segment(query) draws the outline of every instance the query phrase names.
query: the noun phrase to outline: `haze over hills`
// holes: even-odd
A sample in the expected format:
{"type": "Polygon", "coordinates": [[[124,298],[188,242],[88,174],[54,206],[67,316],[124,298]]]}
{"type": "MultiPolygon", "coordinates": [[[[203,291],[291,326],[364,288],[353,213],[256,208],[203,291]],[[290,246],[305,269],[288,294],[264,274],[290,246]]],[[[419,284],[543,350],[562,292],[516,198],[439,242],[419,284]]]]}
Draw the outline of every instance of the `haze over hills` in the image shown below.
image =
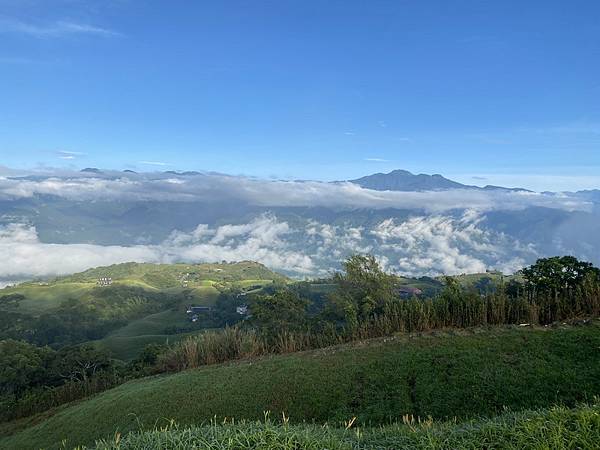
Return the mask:
{"type": "Polygon", "coordinates": [[[538,193],[516,188],[467,186],[438,175],[413,174],[403,170],[371,175],[347,182],[292,181],[270,180],[195,171],[138,173],[87,168],[80,172],[66,171],[33,172],[0,178],[0,257],[12,259],[14,263],[1,267],[0,278],[4,282],[78,272],[92,267],[130,261],[143,262],[198,262],[254,260],[292,276],[322,276],[339,267],[339,262],[352,253],[374,253],[388,270],[414,276],[479,272],[491,269],[512,272],[542,256],[571,254],[596,263],[600,263],[600,234],[597,226],[600,213],[600,191],[538,193]]]}

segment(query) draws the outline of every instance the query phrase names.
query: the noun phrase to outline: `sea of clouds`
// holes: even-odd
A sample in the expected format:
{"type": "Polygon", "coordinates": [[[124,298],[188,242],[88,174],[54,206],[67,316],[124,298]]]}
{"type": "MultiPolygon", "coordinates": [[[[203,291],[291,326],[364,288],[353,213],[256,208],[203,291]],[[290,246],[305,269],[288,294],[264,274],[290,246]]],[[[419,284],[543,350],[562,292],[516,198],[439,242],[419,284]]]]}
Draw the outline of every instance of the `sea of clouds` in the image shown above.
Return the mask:
{"type": "Polygon", "coordinates": [[[192,232],[173,231],[167,239],[156,245],[108,246],[88,244],[57,244],[41,242],[34,226],[16,223],[0,226],[0,259],[8,263],[0,265],[0,280],[5,281],[54,276],[77,272],[93,267],[131,261],[156,263],[234,261],[251,260],[260,262],[271,268],[296,277],[328,275],[345,258],[354,253],[373,253],[387,270],[412,276],[480,272],[490,268],[511,272],[523,266],[524,262],[535,256],[535,248],[523,246],[509,237],[486,230],[479,225],[483,217],[476,210],[468,210],[459,217],[438,214],[413,217],[405,221],[386,219],[370,228],[335,225],[308,220],[295,227],[271,214],[265,214],[247,223],[212,227],[201,223],[192,232]]]}
{"type": "Polygon", "coordinates": [[[589,211],[594,205],[575,196],[563,194],[548,194],[524,191],[458,189],[441,191],[406,192],[369,190],[349,182],[287,181],[258,179],[249,177],[214,174],[199,174],[192,176],[178,176],[171,174],[126,174],[121,173],[85,174],[77,173],[71,174],[18,177],[0,176],[0,200],[28,198],[38,195],[49,195],[84,201],[102,200],[210,202],[236,201],[252,205],[268,207],[298,207],[362,208],[381,209],[385,208],[418,209],[433,213],[457,209],[475,209],[479,211],[504,210],[516,210],[536,206],[572,211],[576,210],[589,211]]]}
{"type": "Polygon", "coordinates": [[[354,253],[373,253],[387,270],[412,276],[480,272],[490,269],[513,272],[538,255],[536,248],[501,233],[488,230],[482,223],[488,211],[519,210],[534,206],[570,211],[590,211],[594,205],[573,195],[501,190],[491,191],[464,189],[422,192],[371,191],[349,182],[283,181],[208,173],[185,176],[165,173],[143,174],[114,172],[94,173],[53,173],[16,176],[8,174],[0,177],[0,200],[7,202],[43,196],[61,197],[75,201],[113,200],[118,201],[225,202],[264,207],[320,207],[349,210],[394,208],[413,211],[407,220],[389,218],[367,226],[322,223],[311,219],[296,220],[293,225],[269,212],[244,223],[212,225],[200,224],[191,232],[173,230],[169,237],[158,244],[138,245],[99,245],[82,243],[60,244],[41,241],[36,227],[30,223],[6,220],[0,229],[0,285],[16,280],[69,274],[93,267],[130,261],[163,263],[255,260],[275,270],[298,277],[326,275],[339,267],[340,261],[354,253]]]}

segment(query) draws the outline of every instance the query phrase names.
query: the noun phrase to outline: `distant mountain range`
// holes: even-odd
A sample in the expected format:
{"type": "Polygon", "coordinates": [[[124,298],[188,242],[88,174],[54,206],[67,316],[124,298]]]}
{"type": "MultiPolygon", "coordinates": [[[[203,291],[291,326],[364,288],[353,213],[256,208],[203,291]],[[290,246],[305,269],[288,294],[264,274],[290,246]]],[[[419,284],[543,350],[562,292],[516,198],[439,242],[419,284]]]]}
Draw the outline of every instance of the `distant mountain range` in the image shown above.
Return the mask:
{"type": "Polygon", "coordinates": [[[527,189],[517,188],[510,188],[488,185],[482,188],[477,186],[467,185],[448,179],[439,174],[430,175],[424,174],[414,174],[405,170],[395,170],[388,173],[378,173],[353,180],[351,182],[359,185],[364,188],[381,191],[435,191],[455,189],[489,190],[522,191],[527,192],[527,189]]]}
{"type": "MultiPolygon", "coordinates": [[[[445,177],[439,174],[414,174],[406,170],[397,169],[387,173],[376,173],[348,181],[367,189],[382,191],[416,192],[439,191],[458,189],[485,191],[528,192],[533,192],[526,189],[518,187],[511,188],[499,186],[489,185],[482,187],[463,184],[445,177]]],[[[103,171],[97,168],[85,168],[79,172],[88,176],[94,176],[113,179],[122,176],[137,176],[137,172],[130,170],[125,170],[121,172],[109,171],[103,171]]],[[[212,175],[216,173],[206,173],[195,171],[176,171],[170,170],[151,174],[157,176],[191,177],[212,175]]],[[[593,191],[585,191],[588,195],[595,195],[593,191]]],[[[307,180],[296,180],[300,182],[307,180]]],[[[36,176],[31,178],[40,178],[36,176]]]]}

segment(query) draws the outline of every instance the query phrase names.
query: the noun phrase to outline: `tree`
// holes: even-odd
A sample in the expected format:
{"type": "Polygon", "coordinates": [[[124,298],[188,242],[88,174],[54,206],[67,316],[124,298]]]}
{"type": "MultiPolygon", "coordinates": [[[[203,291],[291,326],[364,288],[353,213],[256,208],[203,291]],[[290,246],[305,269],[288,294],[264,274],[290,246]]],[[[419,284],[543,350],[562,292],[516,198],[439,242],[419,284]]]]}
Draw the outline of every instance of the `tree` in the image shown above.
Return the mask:
{"type": "Polygon", "coordinates": [[[308,319],[307,312],[310,302],[287,289],[279,291],[272,295],[255,296],[250,306],[251,316],[250,322],[259,328],[261,332],[273,337],[284,331],[297,331],[302,329],[306,326],[308,319]]]}
{"type": "Polygon", "coordinates": [[[519,297],[524,291],[524,287],[523,283],[519,282],[518,280],[512,279],[505,285],[504,291],[506,295],[510,298],[515,299],[519,297]]]}
{"type": "Polygon", "coordinates": [[[28,343],[9,339],[0,341],[0,392],[18,397],[26,390],[35,387],[45,384],[48,379],[48,369],[51,362],[55,355],[55,352],[47,347],[37,347],[28,343]]]}
{"type": "Polygon", "coordinates": [[[474,283],[474,288],[481,294],[486,294],[491,293],[496,291],[496,287],[492,278],[488,276],[482,277],[474,283]]]}
{"type": "Polygon", "coordinates": [[[13,306],[18,307],[20,302],[26,298],[22,294],[14,293],[15,294],[10,294],[2,296],[0,296],[0,306],[13,306]]]}
{"type": "Polygon", "coordinates": [[[108,355],[105,351],[100,350],[89,344],[82,345],[63,348],[57,352],[52,368],[55,374],[64,380],[75,381],[84,381],[102,371],[106,371],[112,367],[112,363],[108,355]]]}
{"type": "Polygon", "coordinates": [[[334,281],[337,285],[337,290],[331,297],[332,302],[336,307],[339,314],[343,316],[347,324],[352,327],[374,315],[382,313],[390,303],[397,299],[396,290],[398,277],[384,272],[373,255],[354,255],[343,263],[344,272],[334,274],[334,281]]]}
{"type": "Polygon", "coordinates": [[[600,281],[600,270],[588,262],[579,261],[577,258],[570,256],[563,256],[561,257],[555,257],[538,259],[535,264],[521,270],[521,272],[526,281],[528,286],[537,292],[558,292],[567,289],[573,289],[581,285],[586,278],[592,277],[600,281]]]}

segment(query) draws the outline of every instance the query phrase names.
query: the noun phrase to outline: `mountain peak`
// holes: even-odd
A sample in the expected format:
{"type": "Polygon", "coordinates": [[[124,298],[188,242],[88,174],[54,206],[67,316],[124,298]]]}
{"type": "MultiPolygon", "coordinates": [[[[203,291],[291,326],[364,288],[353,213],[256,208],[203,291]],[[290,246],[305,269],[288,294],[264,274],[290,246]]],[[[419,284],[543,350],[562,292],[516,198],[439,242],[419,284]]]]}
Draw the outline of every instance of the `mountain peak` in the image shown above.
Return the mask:
{"type": "Polygon", "coordinates": [[[89,167],[81,170],[80,172],[85,173],[92,173],[99,174],[103,172],[100,169],[96,168],[89,168],[89,167]]]}
{"type": "Polygon", "coordinates": [[[430,175],[426,174],[420,174],[416,175],[408,171],[400,169],[396,169],[388,173],[378,173],[349,181],[356,184],[364,188],[383,191],[419,191],[442,190],[452,189],[471,188],[471,187],[448,179],[439,174],[430,175]]]}

